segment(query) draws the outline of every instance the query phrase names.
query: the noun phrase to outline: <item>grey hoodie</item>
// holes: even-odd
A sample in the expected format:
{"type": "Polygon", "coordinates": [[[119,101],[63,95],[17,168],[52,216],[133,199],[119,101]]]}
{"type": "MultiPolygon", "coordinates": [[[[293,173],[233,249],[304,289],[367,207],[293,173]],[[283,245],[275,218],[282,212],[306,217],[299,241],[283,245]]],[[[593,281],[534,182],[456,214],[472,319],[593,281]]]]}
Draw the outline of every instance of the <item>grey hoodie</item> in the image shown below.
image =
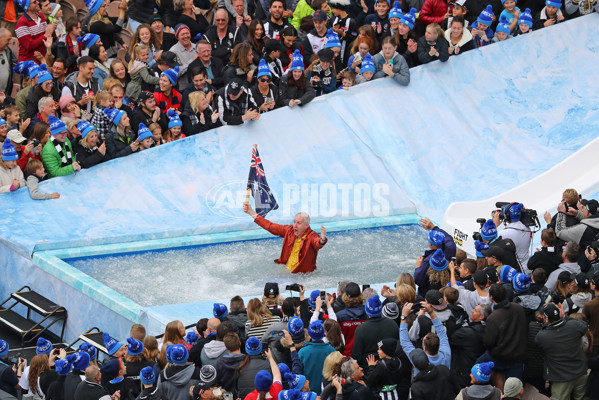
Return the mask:
{"type": "Polygon", "coordinates": [[[201,361],[203,366],[209,364],[216,367],[218,359],[227,354],[231,354],[226,349],[224,342],[215,340],[206,344],[202,350],[201,355],[201,361]]]}
{"type": "Polygon", "coordinates": [[[563,263],[559,265],[557,269],[550,274],[545,284],[551,293],[555,288],[558,277],[561,272],[566,271],[572,274],[577,274],[581,273],[580,266],[576,262],[572,263],[563,263]]]}
{"type": "Polygon", "coordinates": [[[199,383],[199,375],[193,363],[187,363],[180,366],[172,366],[167,368],[160,373],[158,381],[158,386],[169,400],[189,400],[189,387],[199,383]]]}

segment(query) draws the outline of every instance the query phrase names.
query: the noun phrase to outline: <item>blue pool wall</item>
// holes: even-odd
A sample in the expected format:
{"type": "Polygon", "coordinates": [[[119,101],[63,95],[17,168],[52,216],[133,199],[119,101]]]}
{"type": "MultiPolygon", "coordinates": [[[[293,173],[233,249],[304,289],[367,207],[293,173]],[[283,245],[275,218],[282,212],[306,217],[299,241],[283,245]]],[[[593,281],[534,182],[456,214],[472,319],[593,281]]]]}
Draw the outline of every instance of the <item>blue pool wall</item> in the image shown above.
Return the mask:
{"type": "MultiPolygon", "coordinates": [[[[383,183],[389,186],[389,215],[421,214],[440,222],[444,211],[452,201],[484,199],[507,190],[545,171],[596,137],[599,130],[599,81],[593,73],[599,63],[599,14],[595,13],[569,22],[454,57],[445,63],[434,63],[412,69],[411,85],[405,89],[386,78],[320,98],[302,108],[286,108],[263,115],[260,120],[237,127],[224,127],[71,175],[41,183],[40,190],[48,192],[59,191],[60,200],[32,201],[26,189],[1,195],[0,254],[8,277],[0,282],[1,297],[27,283],[59,303],[73,301],[69,335],[86,330],[94,319],[128,333],[123,315],[131,312],[124,300],[105,307],[94,298],[101,290],[87,294],[69,276],[51,275],[39,266],[44,251],[63,251],[73,255],[83,246],[112,245],[115,252],[133,250],[139,242],[161,240],[185,241],[186,237],[207,234],[224,234],[257,228],[238,208],[227,216],[211,211],[205,199],[211,188],[221,183],[235,182],[243,189],[252,145],[257,142],[272,190],[282,206],[268,216],[276,222],[287,223],[298,207],[283,203],[282,186],[289,183],[383,183]]],[[[331,217],[314,217],[314,225],[346,221],[348,217],[337,214],[331,217]]],[[[148,314],[139,313],[137,319],[143,321],[148,314]]]]}

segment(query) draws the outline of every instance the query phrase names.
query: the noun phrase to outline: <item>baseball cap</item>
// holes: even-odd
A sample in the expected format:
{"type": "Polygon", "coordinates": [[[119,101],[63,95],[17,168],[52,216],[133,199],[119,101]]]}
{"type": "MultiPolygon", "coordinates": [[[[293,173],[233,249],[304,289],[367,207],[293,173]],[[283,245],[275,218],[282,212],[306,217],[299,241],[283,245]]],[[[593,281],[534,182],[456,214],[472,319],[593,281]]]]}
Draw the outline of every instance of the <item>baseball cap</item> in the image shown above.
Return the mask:
{"type": "Polygon", "coordinates": [[[264,48],[266,53],[270,53],[272,51],[285,51],[285,48],[281,42],[281,41],[274,39],[268,39],[265,44],[264,48]]]}
{"type": "Polygon", "coordinates": [[[447,307],[447,303],[444,299],[443,295],[437,290],[432,290],[426,291],[425,299],[430,305],[431,303],[432,308],[438,311],[443,310],[447,307]]]}
{"type": "Polygon", "coordinates": [[[353,282],[351,282],[346,285],[344,292],[346,295],[352,298],[358,297],[361,293],[361,291],[359,285],[353,282]]]}
{"type": "Polygon", "coordinates": [[[153,93],[152,93],[148,91],[142,91],[138,97],[138,99],[140,103],[144,102],[149,99],[153,97],[153,93]]]}
{"type": "Polygon", "coordinates": [[[549,321],[554,322],[560,319],[560,313],[559,309],[555,304],[552,303],[546,304],[543,309],[543,315],[547,317],[549,321]]]}
{"type": "Polygon", "coordinates": [[[168,51],[164,51],[161,56],[160,59],[168,63],[169,67],[172,68],[176,66],[181,66],[179,65],[177,56],[174,52],[168,51]]]}
{"type": "Polygon", "coordinates": [[[417,348],[412,351],[409,355],[411,359],[412,363],[417,369],[421,370],[425,368],[429,365],[429,361],[428,357],[425,352],[421,349],[417,348]]]}
{"type": "Polygon", "coordinates": [[[594,285],[599,286],[599,271],[595,271],[591,279],[591,281],[594,285]]]}
{"type": "Polygon", "coordinates": [[[492,284],[497,282],[498,280],[497,272],[495,267],[491,266],[484,268],[483,270],[487,275],[489,283],[491,283],[492,284]]]}
{"type": "Polygon", "coordinates": [[[329,48],[324,48],[326,49],[322,49],[317,53],[320,59],[320,61],[325,62],[332,62],[334,55],[334,51],[329,48]]]}
{"type": "Polygon", "coordinates": [[[328,16],[324,11],[320,10],[318,10],[312,15],[314,20],[317,20],[322,22],[327,21],[328,17],[328,16]]]}
{"type": "Polygon", "coordinates": [[[558,276],[558,280],[562,282],[562,284],[564,284],[572,282],[574,279],[574,278],[571,273],[566,271],[562,271],[558,276]]]}
{"type": "Polygon", "coordinates": [[[269,282],[265,284],[264,291],[264,296],[267,297],[277,297],[279,294],[279,288],[278,283],[274,282],[269,282]]]}
{"type": "Polygon", "coordinates": [[[481,251],[482,255],[486,257],[493,257],[502,262],[504,262],[503,258],[504,254],[502,250],[499,248],[495,246],[490,246],[489,249],[488,249],[481,251]]]}
{"type": "Polygon", "coordinates": [[[581,204],[586,207],[590,214],[596,214],[599,207],[599,203],[597,200],[591,199],[583,199],[582,201],[581,199],[581,204]]]}
{"type": "Polygon", "coordinates": [[[26,139],[21,133],[18,129],[13,129],[8,132],[7,137],[9,139],[13,142],[18,143],[22,143],[27,140],[26,139]]]}
{"type": "Polygon", "coordinates": [[[243,82],[238,78],[234,78],[226,85],[227,93],[236,96],[240,93],[243,88],[243,82]]]}
{"type": "Polygon", "coordinates": [[[577,274],[574,278],[574,282],[576,283],[577,287],[581,289],[586,290],[590,289],[590,283],[589,279],[586,274],[580,273],[581,274],[577,274]]]}
{"type": "Polygon", "coordinates": [[[468,9],[467,2],[467,0],[456,0],[449,3],[452,5],[456,5],[466,9],[468,9]]]}

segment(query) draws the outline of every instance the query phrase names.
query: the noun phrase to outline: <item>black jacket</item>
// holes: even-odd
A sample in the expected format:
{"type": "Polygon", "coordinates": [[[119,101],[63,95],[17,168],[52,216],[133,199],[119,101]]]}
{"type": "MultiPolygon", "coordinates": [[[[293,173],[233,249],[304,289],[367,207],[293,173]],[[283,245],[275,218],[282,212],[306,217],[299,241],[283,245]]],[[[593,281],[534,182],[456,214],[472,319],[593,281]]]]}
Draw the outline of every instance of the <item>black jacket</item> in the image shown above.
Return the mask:
{"type": "Polygon", "coordinates": [[[508,363],[519,361],[524,361],[526,354],[526,343],[528,327],[528,322],[525,313],[521,306],[504,300],[494,306],[494,311],[487,318],[484,339],[484,344],[491,356],[499,361],[508,363]]]}
{"type": "Polygon", "coordinates": [[[160,388],[156,387],[149,387],[151,388],[147,388],[143,389],[136,399],[137,400],[168,400],[160,388]]]}
{"type": "Polygon", "coordinates": [[[552,249],[550,252],[546,247],[542,247],[540,251],[535,252],[529,259],[527,265],[529,270],[532,271],[537,268],[543,268],[547,273],[547,277],[552,272],[557,269],[559,265],[563,262],[560,252],[556,249],[552,249]]]}
{"type": "Polygon", "coordinates": [[[476,362],[476,359],[484,353],[485,349],[483,341],[485,326],[479,322],[460,327],[453,334],[450,338],[451,354],[451,371],[456,374],[458,378],[458,382],[461,387],[467,387],[470,383],[470,371],[476,362]]]}
{"type": "Polygon", "coordinates": [[[204,346],[209,342],[216,339],[216,332],[211,334],[207,335],[207,337],[199,340],[191,349],[189,352],[189,357],[187,361],[194,362],[196,366],[201,366],[201,354],[204,346]]]}
{"type": "Polygon", "coordinates": [[[346,383],[346,384],[342,386],[342,390],[343,400],[367,400],[373,398],[378,398],[373,396],[370,390],[365,386],[357,382],[346,383]]]}
{"type": "MultiPolygon", "coordinates": [[[[43,97],[47,97],[48,93],[44,92],[40,85],[38,84],[30,90],[26,100],[26,113],[28,118],[34,118],[37,114],[39,110],[38,105],[39,100],[43,97]]],[[[49,94],[58,103],[61,96],[59,89],[54,86],[49,94]]]]}
{"type": "Polygon", "coordinates": [[[233,392],[236,388],[236,369],[246,356],[243,354],[227,354],[220,358],[217,362],[216,368],[217,374],[217,382],[221,387],[229,392],[233,392]]]}
{"type": "Polygon", "coordinates": [[[439,36],[433,45],[439,54],[439,56],[430,56],[429,53],[431,45],[427,43],[426,39],[423,35],[418,41],[418,58],[421,64],[425,64],[437,60],[444,62],[448,60],[449,56],[448,49],[448,44],[447,40],[443,37],[439,36]]]}
{"type": "Polygon", "coordinates": [[[397,385],[396,389],[400,398],[406,398],[409,392],[412,369],[412,365],[403,351],[401,353],[402,358],[396,357],[381,359],[373,366],[369,366],[364,377],[365,382],[373,393],[379,393],[383,386],[392,385],[397,385]]]}
{"type": "Polygon", "coordinates": [[[452,379],[449,369],[443,365],[429,365],[427,368],[421,371],[414,377],[411,388],[411,396],[412,400],[453,400],[460,389],[459,385],[452,379]]]}
{"type": "Polygon", "coordinates": [[[182,125],[183,123],[182,129],[186,136],[194,135],[217,127],[223,126],[219,118],[213,123],[211,118],[214,111],[210,105],[202,112],[194,113],[189,104],[186,104],[185,110],[181,115],[182,125]],[[202,113],[204,117],[204,122],[202,125],[200,118],[202,113]]]}
{"type": "Polygon", "coordinates": [[[99,384],[87,381],[84,381],[80,384],[79,384],[76,390],[74,400],[99,400],[110,396],[107,390],[99,384]]]}
{"type": "Polygon", "coordinates": [[[131,142],[135,141],[137,135],[131,130],[128,135],[125,139],[120,136],[117,132],[116,126],[113,124],[105,139],[106,145],[107,153],[111,159],[117,158],[129,155],[133,153],[133,151],[130,146],[131,142]]]}
{"type": "MultiPolygon", "coordinates": [[[[223,62],[218,58],[212,57],[210,61],[210,67],[213,75],[212,84],[217,90],[221,88],[225,85],[224,76],[224,71],[223,62]]],[[[195,67],[199,67],[206,68],[202,62],[199,58],[197,58],[191,62],[186,73],[189,74],[189,81],[192,81],[191,71],[193,71],[195,67]]]]}
{"type": "Polygon", "coordinates": [[[73,369],[70,373],[66,375],[64,387],[64,400],[74,400],[76,390],[79,384],[83,381],[85,373],[82,371],[73,369]]]}
{"type": "MultiPolygon", "coordinates": [[[[259,109],[266,101],[266,100],[273,101],[275,105],[273,110],[267,110],[272,111],[283,106],[280,100],[280,96],[278,88],[273,83],[269,83],[269,92],[266,97],[262,94],[258,88],[258,84],[255,84],[251,89],[252,95],[259,109]]],[[[268,111],[259,111],[262,113],[268,111]]]]}
{"type": "Polygon", "coordinates": [[[280,99],[284,106],[288,106],[290,101],[295,99],[299,99],[301,101],[299,105],[302,106],[308,103],[313,100],[316,94],[315,90],[309,83],[305,77],[305,87],[301,89],[294,85],[292,86],[288,85],[288,80],[290,75],[293,73],[290,70],[281,80],[279,88],[280,94],[280,99]]]}
{"type": "MultiPolygon", "coordinates": [[[[137,108],[136,112],[132,115],[130,124],[133,131],[137,134],[139,127],[139,123],[144,123],[148,127],[154,122],[151,115],[146,114],[141,107],[137,108]]],[[[163,134],[168,128],[168,119],[165,113],[161,112],[159,119],[157,122],[161,127],[163,134]]]]}
{"type": "Polygon", "coordinates": [[[82,168],[89,168],[109,160],[110,159],[107,150],[103,156],[97,149],[92,150],[84,147],[80,145],[76,155],[76,159],[80,164],[82,168]]]}
{"type": "Polygon", "coordinates": [[[243,38],[239,31],[237,28],[233,29],[229,26],[225,37],[221,40],[218,35],[216,26],[212,24],[208,29],[205,35],[205,39],[207,39],[211,45],[212,49],[212,57],[217,58],[222,62],[222,66],[228,64],[231,55],[231,51],[237,44],[242,42],[243,38]]]}
{"type": "Polygon", "coordinates": [[[240,125],[244,123],[242,116],[250,109],[257,109],[258,108],[249,89],[244,89],[239,98],[235,101],[230,100],[226,91],[226,87],[215,92],[214,107],[220,114],[220,121],[225,125],[240,125]]]}
{"type": "Polygon", "coordinates": [[[395,321],[382,317],[378,317],[376,318],[370,318],[356,328],[354,339],[354,344],[352,350],[352,356],[361,366],[366,367],[366,357],[370,354],[376,354],[378,349],[377,343],[383,339],[388,338],[399,338],[399,328],[395,322],[395,321]]]}

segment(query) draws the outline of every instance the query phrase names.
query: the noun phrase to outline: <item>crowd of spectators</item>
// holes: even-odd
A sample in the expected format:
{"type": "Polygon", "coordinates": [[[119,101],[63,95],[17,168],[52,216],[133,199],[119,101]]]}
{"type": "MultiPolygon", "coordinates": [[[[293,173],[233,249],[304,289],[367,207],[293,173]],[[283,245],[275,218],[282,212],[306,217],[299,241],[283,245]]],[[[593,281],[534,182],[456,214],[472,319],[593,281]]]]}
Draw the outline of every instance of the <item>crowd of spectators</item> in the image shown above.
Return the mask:
{"type": "Polygon", "coordinates": [[[340,400],[389,399],[437,400],[464,399],[494,400],[527,398],[561,400],[598,399],[599,390],[599,271],[594,264],[599,264],[599,217],[597,200],[580,200],[575,189],[566,189],[555,216],[545,215],[548,227],[542,231],[541,247],[523,264],[520,248],[530,244],[517,237],[509,238],[522,222],[522,203],[510,203],[481,225],[476,257],[470,258],[456,246],[450,235],[424,217],[419,223],[427,232],[427,250],[417,260],[413,274],[400,273],[393,289],[386,285],[379,292],[348,281],[340,281],[335,294],[316,289],[308,292],[302,284],[288,287],[299,295],[283,297],[277,283],[266,283],[262,297],[246,302],[237,295],[228,304],[214,303],[212,314],[198,320],[187,332],[181,321],[171,321],[159,337],[147,336],[145,328],[137,324],[131,327],[130,336],[121,342],[104,332],[105,358],[98,363],[98,351],[86,342],[73,351],[52,350],[52,344],[43,338],[37,342],[37,355],[28,363],[23,359],[8,361],[8,344],[0,339],[0,389],[14,393],[20,388],[43,399],[107,400],[112,399],[331,399],[340,400]]]}
{"type": "Polygon", "coordinates": [[[410,85],[410,68],[438,60],[442,62],[470,50],[537,30],[595,11],[599,3],[591,0],[521,0],[476,0],[410,0],[390,2],[386,0],[164,0],[122,0],[112,5],[102,0],[86,0],[81,19],[49,0],[0,0],[0,141],[3,145],[3,156],[0,162],[0,194],[29,186],[34,199],[56,198],[59,194],[44,194],[37,191],[37,181],[70,173],[224,125],[238,125],[278,108],[306,105],[315,97],[375,79],[389,78],[403,86],[410,85]],[[8,46],[15,35],[19,46],[8,46]],[[28,167],[29,161],[42,161],[44,172],[37,162],[28,167]],[[20,90],[12,97],[15,83],[20,90]]]}

